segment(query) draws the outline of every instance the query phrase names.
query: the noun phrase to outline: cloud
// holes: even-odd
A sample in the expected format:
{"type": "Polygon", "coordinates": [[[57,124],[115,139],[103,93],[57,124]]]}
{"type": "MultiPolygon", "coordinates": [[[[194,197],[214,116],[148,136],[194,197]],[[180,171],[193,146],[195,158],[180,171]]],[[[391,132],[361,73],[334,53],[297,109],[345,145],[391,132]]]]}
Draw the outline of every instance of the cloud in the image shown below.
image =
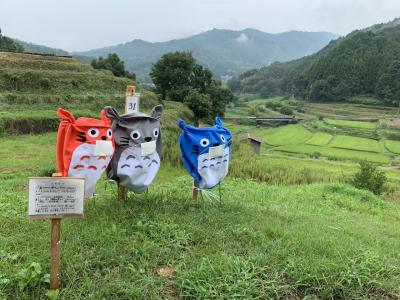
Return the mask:
{"type": "Polygon", "coordinates": [[[244,43],[248,41],[249,39],[247,35],[243,33],[241,33],[236,39],[237,42],[240,43],[244,43]]]}

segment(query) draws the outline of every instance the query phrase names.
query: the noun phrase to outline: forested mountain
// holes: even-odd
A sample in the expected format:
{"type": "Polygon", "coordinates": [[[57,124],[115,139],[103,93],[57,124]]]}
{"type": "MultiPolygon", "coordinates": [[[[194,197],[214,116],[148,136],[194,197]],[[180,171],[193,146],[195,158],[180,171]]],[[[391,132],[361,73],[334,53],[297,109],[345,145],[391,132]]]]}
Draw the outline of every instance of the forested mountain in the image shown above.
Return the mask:
{"type": "Polygon", "coordinates": [[[136,73],[139,79],[146,82],[150,81],[149,74],[151,65],[167,52],[184,51],[191,51],[196,60],[202,65],[212,70],[218,79],[238,75],[243,72],[250,69],[268,65],[275,61],[286,61],[308,55],[317,51],[328,44],[333,39],[337,37],[333,34],[324,32],[302,32],[294,31],[276,34],[267,33],[252,29],[246,29],[242,31],[224,30],[215,29],[183,39],[172,40],[167,42],[152,43],[141,40],[136,40],[115,46],[97,49],[73,54],[95,57],[105,56],[109,53],[117,53],[125,63],[127,69],[136,73]]]}
{"type": "Polygon", "coordinates": [[[388,104],[398,104],[400,97],[400,18],[389,23],[376,25],[366,29],[352,32],[347,36],[331,42],[316,54],[286,63],[275,63],[270,66],[255,70],[249,71],[230,81],[229,85],[233,91],[258,93],[262,96],[268,96],[281,94],[294,95],[299,98],[320,101],[327,101],[346,100],[355,95],[371,95],[388,104]]]}

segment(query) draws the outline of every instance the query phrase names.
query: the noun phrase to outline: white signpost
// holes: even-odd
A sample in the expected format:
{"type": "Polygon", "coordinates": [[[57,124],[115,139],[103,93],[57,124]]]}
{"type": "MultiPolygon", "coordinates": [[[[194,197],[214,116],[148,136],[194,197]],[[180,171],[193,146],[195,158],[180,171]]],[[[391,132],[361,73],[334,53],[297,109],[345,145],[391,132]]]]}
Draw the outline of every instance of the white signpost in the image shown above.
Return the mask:
{"type": "Polygon", "coordinates": [[[51,219],[51,261],[50,284],[50,289],[54,290],[59,288],[60,239],[60,233],[61,219],[68,217],[83,217],[84,209],[84,193],[85,179],[76,177],[61,177],[61,173],[56,173],[51,177],[33,177],[29,178],[29,188],[28,217],[35,219],[51,219]]]}
{"type": "Polygon", "coordinates": [[[140,93],[137,93],[135,92],[136,88],[135,86],[127,86],[126,96],[125,107],[125,112],[126,114],[139,111],[140,99],[140,93]]]}

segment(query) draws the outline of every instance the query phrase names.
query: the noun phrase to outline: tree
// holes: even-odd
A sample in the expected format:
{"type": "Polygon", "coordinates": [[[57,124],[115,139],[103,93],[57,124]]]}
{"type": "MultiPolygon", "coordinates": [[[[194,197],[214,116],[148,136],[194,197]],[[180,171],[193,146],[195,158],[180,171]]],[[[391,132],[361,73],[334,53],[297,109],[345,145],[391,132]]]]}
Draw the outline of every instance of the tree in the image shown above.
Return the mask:
{"type": "Polygon", "coordinates": [[[105,69],[111,71],[115,76],[120,77],[126,77],[134,80],[136,79],[136,75],[125,70],[124,62],[119,58],[117,54],[113,53],[110,53],[106,58],[100,57],[97,59],[93,59],[91,63],[92,67],[96,69],[105,69]]]}
{"type": "Polygon", "coordinates": [[[391,104],[398,104],[400,100],[400,61],[395,59],[391,64],[386,72],[380,76],[376,86],[376,94],[382,99],[391,104]]]}
{"type": "Polygon", "coordinates": [[[234,97],[233,93],[227,88],[223,87],[222,86],[220,81],[215,81],[214,79],[208,88],[207,87],[206,93],[210,96],[211,102],[211,116],[209,117],[213,118],[217,116],[223,117],[225,112],[226,105],[231,102],[233,101],[234,97]]]}
{"type": "Polygon", "coordinates": [[[162,98],[186,103],[193,112],[198,120],[203,119],[209,121],[216,116],[223,116],[224,114],[226,105],[233,100],[233,95],[230,90],[222,86],[221,82],[212,79],[213,75],[210,70],[198,64],[190,52],[174,52],[163,55],[153,66],[150,74],[155,85],[156,91],[162,98]]]}
{"type": "Polygon", "coordinates": [[[212,111],[212,102],[209,95],[201,93],[194,89],[190,89],[188,93],[184,99],[184,102],[193,112],[197,123],[200,120],[209,120],[211,119],[213,114],[212,111]]]}
{"type": "Polygon", "coordinates": [[[212,81],[212,72],[208,69],[196,63],[196,61],[190,52],[174,52],[163,55],[153,66],[150,75],[156,87],[156,92],[160,94],[163,99],[168,99],[176,101],[183,102],[190,89],[195,89],[202,93],[204,93],[212,81]]]}
{"type": "Polygon", "coordinates": [[[309,96],[310,100],[319,101],[330,101],[334,100],[334,97],[333,92],[329,84],[326,80],[318,80],[313,83],[313,84],[311,88],[310,94],[309,96]]]}

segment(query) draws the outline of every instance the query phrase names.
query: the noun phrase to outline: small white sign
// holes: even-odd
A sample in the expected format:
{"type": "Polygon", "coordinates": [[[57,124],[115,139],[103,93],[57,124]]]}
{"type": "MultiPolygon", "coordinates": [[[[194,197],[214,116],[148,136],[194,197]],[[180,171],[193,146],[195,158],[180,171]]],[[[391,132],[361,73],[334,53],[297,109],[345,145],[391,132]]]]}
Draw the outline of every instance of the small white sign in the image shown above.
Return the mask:
{"type": "Polygon", "coordinates": [[[154,153],[155,151],[156,153],[156,141],[150,141],[152,142],[141,143],[141,154],[142,156],[146,156],[154,153]]]}
{"type": "Polygon", "coordinates": [[[210,146],[209,151],[208,153],[209,159],[215,158],[216,157],[220,157],[224,155],[225,147],[225,145],[219,145],[221,146],[211,147],[210,146]]]}
{"type": "Polygon", "coordinates": [[[140,93],[135,93],[135,94],[128,96],[126,96],[125,113],[129,114],[127,113],[137,112],[139,111],[140,99],[140,93]]]}
{"type": "Polygon", "coordinates": [[[29,191],[28,214],[31,217],[46,218],[58,218],[70,216],[83,216],[84,188],[85,182],[84,178],[60,177],[39,177],[37,178],[29,178],[29,191]]]}
{"type": "Polygon", "coordinates": [[[94,153],[95,156],[110,156],[113,154],[114,150],[113,146],[111,141],[107,141],[97,140],[96,143],[94,153]]]}

